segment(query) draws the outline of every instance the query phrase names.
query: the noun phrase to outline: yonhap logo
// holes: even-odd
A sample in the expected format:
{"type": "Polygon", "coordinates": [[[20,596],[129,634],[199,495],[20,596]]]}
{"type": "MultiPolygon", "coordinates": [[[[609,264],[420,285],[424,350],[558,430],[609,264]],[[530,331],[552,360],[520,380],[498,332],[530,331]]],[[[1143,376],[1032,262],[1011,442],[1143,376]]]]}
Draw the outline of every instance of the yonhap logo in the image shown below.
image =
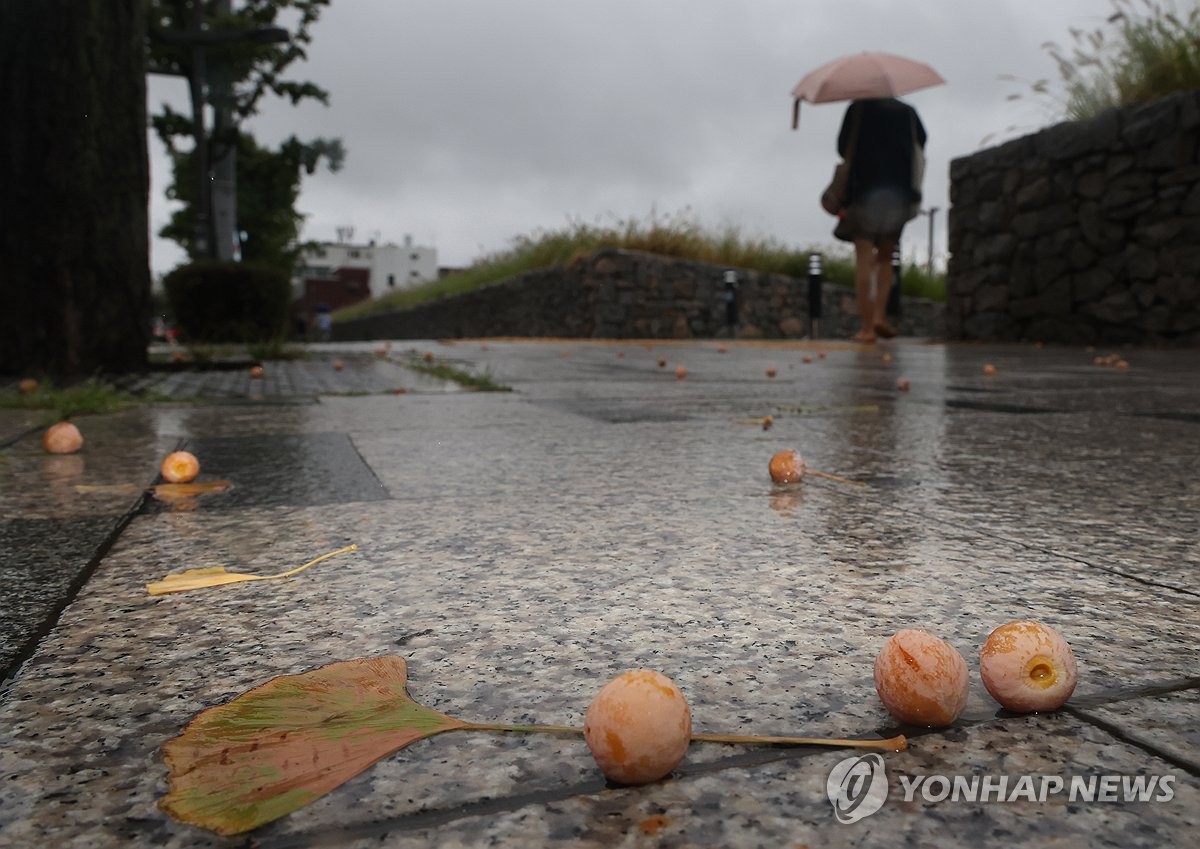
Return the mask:
{"type": "MultiPolygon", "coordinates": [[[[943,803],[1045,803],[1060,800],[1070,803],[1171,803],[1175,798],[1176,776],[1172,774],[1004,775],[994,774],[914,775],[900,773],[898,779],[904,802],[943,803]]],[[[834,766],[827,779],[826,791],[838,821],[843,824],[854,823],[879,811],[889,796],[889,784],[882,755],[873,753],[844,759],[834,766]]]]}
{"type": "Polygon", "coordinates": [[[888,784],[882,755],[873,753],[845,759],[834,766],[827,779],[827,794],[839,822],[845,824],[853,823],[879,811],[888,796],[888,784]]]}

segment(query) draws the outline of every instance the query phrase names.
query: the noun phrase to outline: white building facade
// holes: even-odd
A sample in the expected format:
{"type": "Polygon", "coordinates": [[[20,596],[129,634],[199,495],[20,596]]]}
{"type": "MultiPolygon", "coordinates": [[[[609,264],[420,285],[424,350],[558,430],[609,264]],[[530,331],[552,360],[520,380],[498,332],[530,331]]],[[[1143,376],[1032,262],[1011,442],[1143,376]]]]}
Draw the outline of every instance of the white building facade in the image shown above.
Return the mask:
{"type": "Polygon", "coordinates": [[[326,279],[334,277],[340,268],[366,269],[369,274],[368,282],[370,298],[377,298],[390,292],[413,287],[437,279],[438,271],[436,248],[416,245],[410,236],[406,236],[402,245],[392,243],[378,244],[373,241],[361,245],[348,242],[325,242],[301,255],[300,286],[306,279],[326,279]]]}

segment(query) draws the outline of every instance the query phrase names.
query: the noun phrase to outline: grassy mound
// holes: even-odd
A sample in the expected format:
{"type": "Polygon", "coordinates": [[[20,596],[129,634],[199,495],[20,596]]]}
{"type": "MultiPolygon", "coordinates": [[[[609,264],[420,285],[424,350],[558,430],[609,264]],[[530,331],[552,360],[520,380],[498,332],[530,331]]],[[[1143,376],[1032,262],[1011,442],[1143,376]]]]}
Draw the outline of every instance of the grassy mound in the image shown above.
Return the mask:
{"type": "MultiPolygon", "coordinates": [[[[853,285],[853,258],[848,246],[833,248],[789,248],[774,240],[745,238],[735,226],[711,232],[686,215],[660,217],[653,213],[644,221],[633,219],[605,224],[570,222],[561,229],[515,237],[509,249],[481,258],[468,268],[440,280],[353,305],[334,313],[335,320],[342,321],[402,310],[449,295],[465,292],[531,271],[562,265],[605,248],[635,250],[711,264],[807,278],[809,254],[822,252],[826,280],[848,287],[853,285]]],[[[907,266],[903,274],[903,292],[908,296],[945,300],[945,278],[940,273],[932,276],[914,266],[907,266]]]]}

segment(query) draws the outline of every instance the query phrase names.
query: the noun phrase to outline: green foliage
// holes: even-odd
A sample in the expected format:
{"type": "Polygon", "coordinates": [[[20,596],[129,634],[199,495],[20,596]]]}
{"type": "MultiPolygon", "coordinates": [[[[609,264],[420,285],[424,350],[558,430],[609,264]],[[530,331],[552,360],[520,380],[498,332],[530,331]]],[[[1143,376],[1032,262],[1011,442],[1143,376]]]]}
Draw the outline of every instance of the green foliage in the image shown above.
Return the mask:
{"type": "Polygon", "coordinates": [[[512,391],[510,387],[495,382],[491,371],[486,369],[479,374],[442,362],[426,362],[411,356],[404,364],[408,368],[441,380],[453,382],[471,390],[483,392],[507,392],[512,391]]]}
{"type": "Polygon", "coordinates": [[[105,382],[93,379],[60,388],[47,381],[42,381],[34,392],[24,395],[13,392],[0,392],[0,408],[11,409],[41,410],[48,411],[42,420],[46,425],[81,415],[111,413],[135,404],[137,399],[105,382]]]}
{"type": "Polygon", "coordinates": [[[1148,102],[1178,91],[1200,89],[1200,5],[1194,5],[1184,16],[1177,13],[1172,3],[1155,0],[1110,0],[1113,10],[1102,27],[1089,31],[1071,28],[1072,46],[1068,49],[1052,41],[1042,45],[1055,61],[1064,90],[1055,95],[1048,80],[1039,80],[1029,85],[1034,95],[1056,99],[1061,116],[1074,120],[1087,119],[1109,108],[1148,102]]]}
{"type": "MultiPolygon", "coordinates": [[[[284,74],[292,63],[307,58],[306,46],[312,42],[311,29],[331,0],[240,0],[232,15],[218,15],[216,0],[205,0],[203,18],[210,29],[242,33],[279,25],[281,16],[292,22],[289,39],[282,43],[267,44],[251,41],[235,42],[206,49],[206,62],[210,67],[225,66],[234,82],[234,113],[239,122],[256,114],[262,97],[269,93],[290,100],[294,105],[309,97],[328,105],[328,93],[313,83],[285,79],[284,74]]],[[[171,39],[165,35],[192,27],[192,0],[146,0],[148,9],[147,63],[149,73],[189,77],[193,69],[193,54],[190,46],[171,39]]],[[[190,134],[190,118],[167,108],[161,113],[164,129],[172,126],[180,128],[164,137],[164,143],[171,144],[170,136],[190,134]]]]}
{"type": "MultiPolygon", "coordinates": [[[[261,147],[238,125],[257,113],[262,99],[267,93],[289,100],[293,105],[310,98],[328,105],[329,94],[315,84],[284,78],[289,65],[307,57],[306,46],[312,42],[311,29],[330,0],[241,0],[232,15],[217,15],[215,0],[205,0],[203,18],[210,31],[245,32],[278,26],[281,16],[291,24],[288,41],[275,44],[246,40],[206,48],[207,78],[213,82],[223,74],[231,80],[231,126],[214,128],[206,144],[210,164],[231,144],[237,147],[237,185],[238,227],[249,235],[243,249],[244,259],[293,269],[297,253],[296,243],[304,217],[295,208],[302,173],[312,174],[323,159],[333,172],[339,170],[346,154],[340,140],[319,138],[304,142],[292,136],[276,150],[261,147]]],[[[173,161],[173,179],[166,196],[183,204],[159,234],[180,244],[192,259],[200,259],[193,244],[196,174],[194,166],[194,129],[191,117],[164,104],[150,122],[173,161]],[[181,147],[182,138],[193,142],[181,147]]],[[[189,78],[194,69],[192,49],[170,36],[192,27],[192,0],[147,0],[149,29],[146,45],[149,72],[189,78]]]]}
{"type": "MultiPolygon", "coordinates": [[[[239,225],[246,235],[242,250],[243,261],[273,266],[290,273],[297,263],[300,251],[299,239],[304,217],[296,209],[301,187],[301,173],[313,173],[321,160],[325,160],[333,171],[339,170],[344,154],[340,141],[335,139],[318,139],[305,143],[293,136],[284,141],[276,151],[263,148],[249,134],[238,132],[236,169],[239,225]]],[[[188,249],[190,258],[197,259],[192,250],[195,187],[193,150],[172,152],[173,183],[168,189],[168,196],[183,203],[172,215],[168,224],[161,229],[159,235],[173,240],[188,249]]]]}
{"type": "Polygon", "coordinates": [[[937,273],[931,274],[925,267],[914,264],[903,266],[901,276],[901,291],[904,296],[944,302],[946,298],[946,279],[944,274],[937,273]]]}
{"type": "Polygon", "coordinates": [[[282,337],[290,298],[290,282],[287,274],[276,268],[244,263],[229,263],[212,260],[204,260],[176,268],[164,277],[164,286],[174,315],[186,341],[217,342],[267,342],[282,337]]]}
{"type": "MultiPolygon", "coordinates": [[[[946,277],[944,273],[938,272],[930,273],[926,267],[915,263],[902,263],[901,276],[901,292],[905,297],[918,298],[939,302],[946,301],[946,277]]],[[[836,248],[831,252],[826,252],[823,258],[823,273],[826,280],[834,285],[852,289],[855,285],[855,259],[848,249],[836,248]]]]}
{"type": "MultiPolygon", "coordinates": [[[[351,306],[335,312],[335,320],[345,320],[406,309],[431,300],[468,291],[535,270],[566,264],[605,248],[635,250],[707,263],[785,275],[807,279],[810,253],[823,253],[825,279],[839,285],[854,286],[854,259],[845,247],[793,249],[771,239],[747,239],[732,225],[709,232],[686,213],[662,217],[653,212],[645,221],[631,219],[604,225],[571,221],[562,229],[513,238],[511,248],[482,258],[466,269],[440,280],[351,306]]],[[[945,300],[944,274],[919,282],[920,296],[945,300]]],[[[906,272],[904,292],[909,295],[910,281],[906,272]]]]}
{"type": "Polygon", "coordinates": [[[307,352],[302,346],[289,344],[279,337],[275,337],[265,341],[253,342],[247,345],[246,352],[251,359],[258,362],[273,361],[285,361],[302,360],[307,358],[307,352]]]}

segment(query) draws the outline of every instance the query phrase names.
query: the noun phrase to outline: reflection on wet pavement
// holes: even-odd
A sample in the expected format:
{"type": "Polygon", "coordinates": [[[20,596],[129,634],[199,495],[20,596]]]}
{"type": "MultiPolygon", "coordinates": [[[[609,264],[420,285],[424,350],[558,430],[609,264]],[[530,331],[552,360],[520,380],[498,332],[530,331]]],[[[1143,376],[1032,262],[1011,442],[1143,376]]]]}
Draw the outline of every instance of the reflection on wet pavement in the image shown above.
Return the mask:
{"type": "MultiPolygon", "coordinates": [[[[1093,366],[1094,351],[1010,346],[778,344],[465,341],[423,347],[513,387],[513,393],[309,394],[303,403],[214,402],[154,406],[89,428],[81,463],[49,463],[23,439],[0,455],[16,483],[0,500],[24,524],[0,523],[7,549],[30,552],[30,584],[52,586],[31,563],[85,563],[132,496],[79,493],[77,485],[151,484],[162,452],[184,444],[201,458],[202,478],[231,480],[231,490],[203,496],[189,513],[147,508],[138,513],[0,699],[0,770],[17,777],[0,789],[0,829],[24,844],[218,846],[209,834],[174,823],[154,807],[166,780],[157,749],[197,712],[274,677],[349,658],[399,653],[408,662],[414,699],[452,715],[487,721],[577,724],[599,685],[622,668],[647,665],[670,675],[689,697],[697,731],[856,736],[897,730],[875,694],[871,668],[880,644],[899,627],[927,627],[963,652],[973,679],[965,714],[948,730],[909,729],[911,748],[885,759],[889,776],[1175,774],[1176,797],[1168,804],[1015,801],[1003,804],[904,802],[898,783],[868,828],[836,823],[824,781],[846,752],[693,746],[673,779],[642,788],[605,787],[579,740],[461,735],[416,745],[252,837],[259,846],[632,845],[647,817],[665,816],[656,845],[835,846],[1188,845],[1200,820],[1200,747],[1195,734],[1200,492],[1200,353],[1129,350],[1127,372],[1093,366]],[[1066,634],[1080,660],[1081,682],[1067,710],[1042,717],[1002,713],[979,684],[978,649],[992,628],[1016,618],[1041,618],[1066,634]],[[171,570],[216,565],[267,575],[353,542],[358,553],[286,580],[150,599],[143,586],[171,570]],[[789,487],[770,483],[767,462],[781,448],[795,448],[813,468],[868,484],[863,488],[811,477],[789,487]],[[82,544],[53,551],[56,534],[82,544]],[[744,424],[771,414],[771,429],[744,424]]],[[[341,351],[351,383],[361,347],[341,351]]]]}

